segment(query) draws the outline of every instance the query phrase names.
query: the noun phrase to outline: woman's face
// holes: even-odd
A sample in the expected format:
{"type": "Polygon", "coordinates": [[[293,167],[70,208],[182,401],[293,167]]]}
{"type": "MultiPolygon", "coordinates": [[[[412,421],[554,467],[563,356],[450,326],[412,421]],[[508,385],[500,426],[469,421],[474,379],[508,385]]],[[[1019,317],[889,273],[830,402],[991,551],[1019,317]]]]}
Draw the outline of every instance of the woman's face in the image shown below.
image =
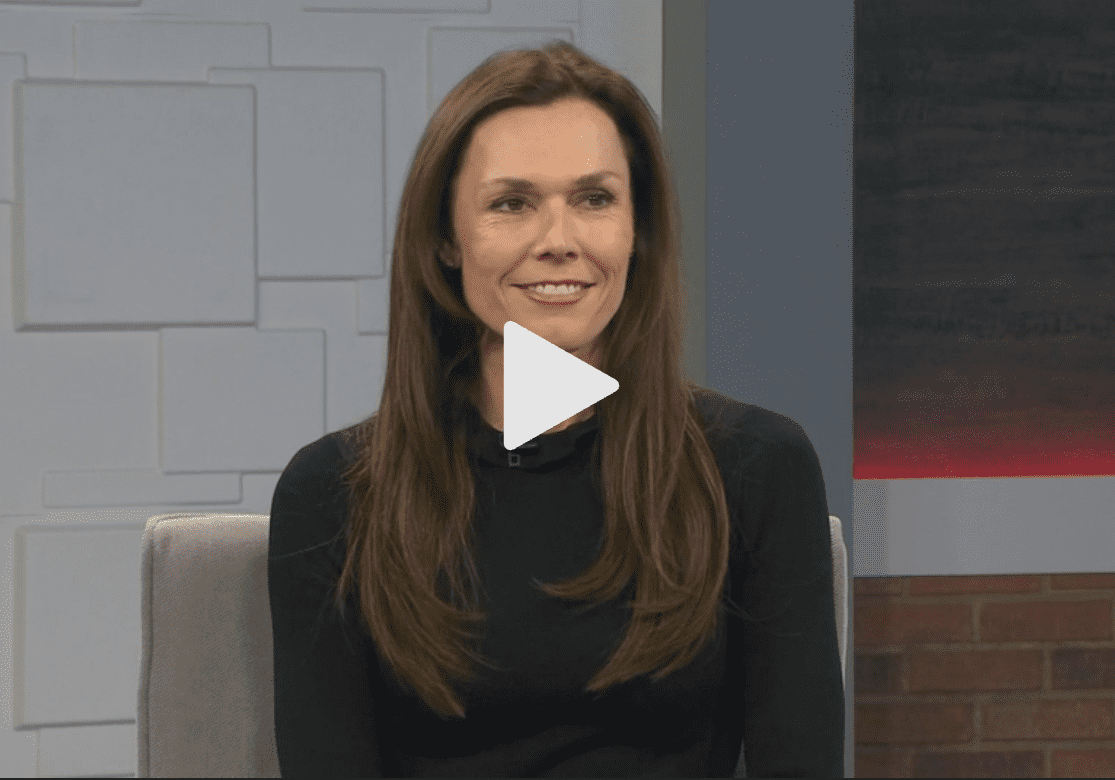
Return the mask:
{"type": "Polygon", "coordinates": [[[593,103],[579,99],[564,99],[546,107],[516,107],[497,113],[478,125],[464,154],[455,184],[452,211],[456,246],[445,242],[441,258],[461,268],[464,296],[471,311],[489,327],[483,343],[502,342],[504,324],[510,320],[589,363],[597,364],[600,334],[615,315],[623,299],[628,268],[634,245],[634,216],[629,169],[618,132],[610,117],[593,103]],[[566,299],[575,302],[562,306],[547,305],[520,285],[573,279],[591,284],[584,291],[566,299]],[[597,180],[582,180],[582,176],[604,173],[597,180]],[[505,178],[520,180],[512,183],[496,181],[505,178]]]}

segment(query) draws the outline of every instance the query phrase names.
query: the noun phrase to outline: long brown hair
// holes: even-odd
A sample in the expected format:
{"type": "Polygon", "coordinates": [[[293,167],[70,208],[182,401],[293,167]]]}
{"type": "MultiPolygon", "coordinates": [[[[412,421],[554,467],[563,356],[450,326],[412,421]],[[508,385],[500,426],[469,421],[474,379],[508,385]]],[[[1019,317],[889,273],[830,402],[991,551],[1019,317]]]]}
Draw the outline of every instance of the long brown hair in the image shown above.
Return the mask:
{"type": "Polygon", "coordinates": [[[470,544],[476,495],[462,412],[466,384],[480,373],[478,346],[485,326],[466,306],[459,272],[437,262],[439,245],[452,234],[451,195],[460,160],[476,124],[499,111],[516,106],[546,106],[564,97],[584,98],[603,109],[617,126],[632,175],[636,237],[623,304],[602,334],[604,371],[619,381],[619,390],[596,404],[600,428],[591,461],[601,476],[605,523],[601,553],[588,570],[568,581],[533,585],[552,597],[598,605],[616,599],[636,577],[635,600],[623,641],[585,689],[595,693],[652,671],[655,682],[689,663],[716,637],[719,606],[728,565],[730,526],[723,482],[693,402],[695,384],[684,378],[680,364],[684,295],[678,265],[679,207],[654,114],[636,87],[623,76],[560,40],[539,50],[504,51],[488,58],[449,93],[429,122],[417,148],[401,199],[391,266],[387,369],[378,411],[357,425],[359,457],[343,475],[351,495],[345,559],[334,602],[342,616],[348,590],[357,587],[361,614],[382,659],[442,719],[466,714],[448,679],[472,679],[478,663],[497,668],[480,655],[466,624],[485,621],[476,594],[480,584],[470,544]],[[449,601],[438,594],[442,582],[449,585],[449,601]]]}

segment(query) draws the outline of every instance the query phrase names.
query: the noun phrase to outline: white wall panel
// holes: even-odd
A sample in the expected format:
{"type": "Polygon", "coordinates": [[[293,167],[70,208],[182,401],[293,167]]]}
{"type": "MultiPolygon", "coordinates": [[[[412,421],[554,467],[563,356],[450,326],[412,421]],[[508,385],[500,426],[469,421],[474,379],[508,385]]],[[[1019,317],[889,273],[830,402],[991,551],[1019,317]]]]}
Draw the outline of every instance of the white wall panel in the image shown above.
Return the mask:
{"type": "MultiPolygon", "coordinates": [[[[14,201],[14,100],[0,100],[0,158],[0,201],[14,201]]],[[[5,96],[13,95],[16,82],[25,76],[26,69],[25,56],[19,53],[5,53],[2,41],[5,35],[3,22],[5,18],[0,9],[0,89],[5,96]]]]}
{"type": "Polygon", "coordinates": [[[16,83],[16,239],[13,248],[13,270],[16,286],[14,327],[69,324],[252,322],[255,317],[253,138],[253,89],[234,86],[146,86],[22,81],[16,83]]]}
{"type": "Polygon", "coordinates": [[[65,727],[42,729],[38,747],[38,759],[35,775],[41,777],[136,776],[135,757],[128,754],[134,752],[137,736],[136,723],[65,727]]]}
{"type": "Polygon", "coordinates": [[[0,465],[0,514],[34,514],[44,509],[43,476],[47,471],[78,471],[104,469],[143,469],[159,467],[157,440],[158,334],[129,332],[64,332],[11,334],[10,231],[10,206],[2,207],[0,226],[6,231],[0,239],[0,251],[5,273],[0,273],[0,312],[6,333],[0,333],[0,465]]]}
{"type": "Polygon", "coordinates": [[[356,12],[357,11],[391,11],[413,13],[441,13],[486,12],[491,10],[491,0],[410,0],[406,3],[402,0],[349,0],[345,2],[337,2],[337,0],[302,0],[301,4],[305,10],[356,12]]]}
{"type": "Polygon", "coordinates": [[[861,551],[855,566],[855,576],[919,576],[1094,572],[1111,571],[1115,553],[1115,477],[1055,478],[864,480],[855,482],[855,529],[857,550],[861,551]]]}
{"type": "Polygon", "coordinates": [[[123,638],[140,637],[141,526],[91,526],[37,525],[18,529],[15,535],[17,608],[14,637],[14,726],[18,728],[124,720],[135,717],[136,689],[140,642],[122,642],[123,638]]]}
{"type": "Polygon", "coordinates": [[[223,503],[238,503],[241,499],[240,477],[236,473],[194,474],[168,474],[159,469],[105,469],[76,471],[48,471],[43,474],[43,505],[47,507],[112,506],[147,505],[164,501],[180,505],[223,503]]]}
{"type": "Polygon", "coordinates": [[[349,282],[261,282],[259,329],[319,329],[325,332],[325,430],[332,431],[353,425],[378,406],[386,369],[386,343],[388,300],[388,279],[384,278],[362,280],[356,284],[349,282]],[[361,322],[359,312],[366,312],[366,320],[361,322]],[[358,291],[362,304],[356,302],[358,291]]]}
{"type": "Polygon", "coordinates": [[[166,472],[242,470],[280,470],[284,468],[296,451],[324,434],[324,334],[320,331],[259,331],[255,329],[213,328],[181,328],[162,331],[161,404],[161,465],[166,472]]]}
{"type": "Polygon", "coordinates": [[[35,773],[39,778],[124,777],[136,777],[135,758],[128,758],[128,751],[133,750],[136,742],[136,723],[108,723],[97,725],[78,725],[41,730],[39,740],[38,766],[35,773]]]}
{"type": "Polygon", "coordinates": [[[206,82],[208,67],[266,67],[269,63],[269,26],[263,23],[178,20],[146,20],[122,17],[79,20],[73,24],[74,77],[84,80],[111,81],[127,81],[206,82]]]}
{"type": "Polygon", "coordinates": [[[378,70],[288,69],[258,70],[212,69],[208,79],[215,84],[252,84],[256,97],[256,162],[259,277],[352,277],[385,273],[384,194],[383,72],[378,70]]]}

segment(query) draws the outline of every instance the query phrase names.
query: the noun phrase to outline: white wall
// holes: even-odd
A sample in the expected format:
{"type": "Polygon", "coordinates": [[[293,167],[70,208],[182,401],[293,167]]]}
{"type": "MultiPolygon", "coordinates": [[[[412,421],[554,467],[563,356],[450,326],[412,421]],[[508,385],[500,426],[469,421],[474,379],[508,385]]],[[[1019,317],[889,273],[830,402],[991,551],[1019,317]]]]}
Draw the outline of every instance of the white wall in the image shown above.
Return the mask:
{"type": "Polygon", "coordinates": [[[914,576],[1109,572],[1115,569],[1115,478],[1107,477],[1066,478],[856,480],[854,484],[854,576],[914,576]]]}
{"type": "Polygon", "coordinates": [[[0,777],[134,774],[141,534],[148,516],[171,512],[267,514],[278,474],[299,447],[376,409],[385,366],[388,267],[397,206],[409,162],[430,114],[451,87],[492,52],[565,39],[631,77],[661,117],[662,0],[200,0],[5,3],[0,4],[0,525],[0,777]]]}

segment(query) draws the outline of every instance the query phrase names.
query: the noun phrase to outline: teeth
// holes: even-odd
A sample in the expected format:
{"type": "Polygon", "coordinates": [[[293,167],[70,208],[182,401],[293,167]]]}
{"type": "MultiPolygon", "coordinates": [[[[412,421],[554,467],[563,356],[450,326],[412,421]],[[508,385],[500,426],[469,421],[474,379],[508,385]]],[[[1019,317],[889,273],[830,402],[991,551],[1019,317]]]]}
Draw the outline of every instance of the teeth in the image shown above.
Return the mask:
{"type": "Polygon", "coordinates": [[[563,285],[559,286],[549,285],[538,285],[536,286],[527,288],[533,291],[546,294],[569,294],[583,289],[585,285],[563,285]]]}

